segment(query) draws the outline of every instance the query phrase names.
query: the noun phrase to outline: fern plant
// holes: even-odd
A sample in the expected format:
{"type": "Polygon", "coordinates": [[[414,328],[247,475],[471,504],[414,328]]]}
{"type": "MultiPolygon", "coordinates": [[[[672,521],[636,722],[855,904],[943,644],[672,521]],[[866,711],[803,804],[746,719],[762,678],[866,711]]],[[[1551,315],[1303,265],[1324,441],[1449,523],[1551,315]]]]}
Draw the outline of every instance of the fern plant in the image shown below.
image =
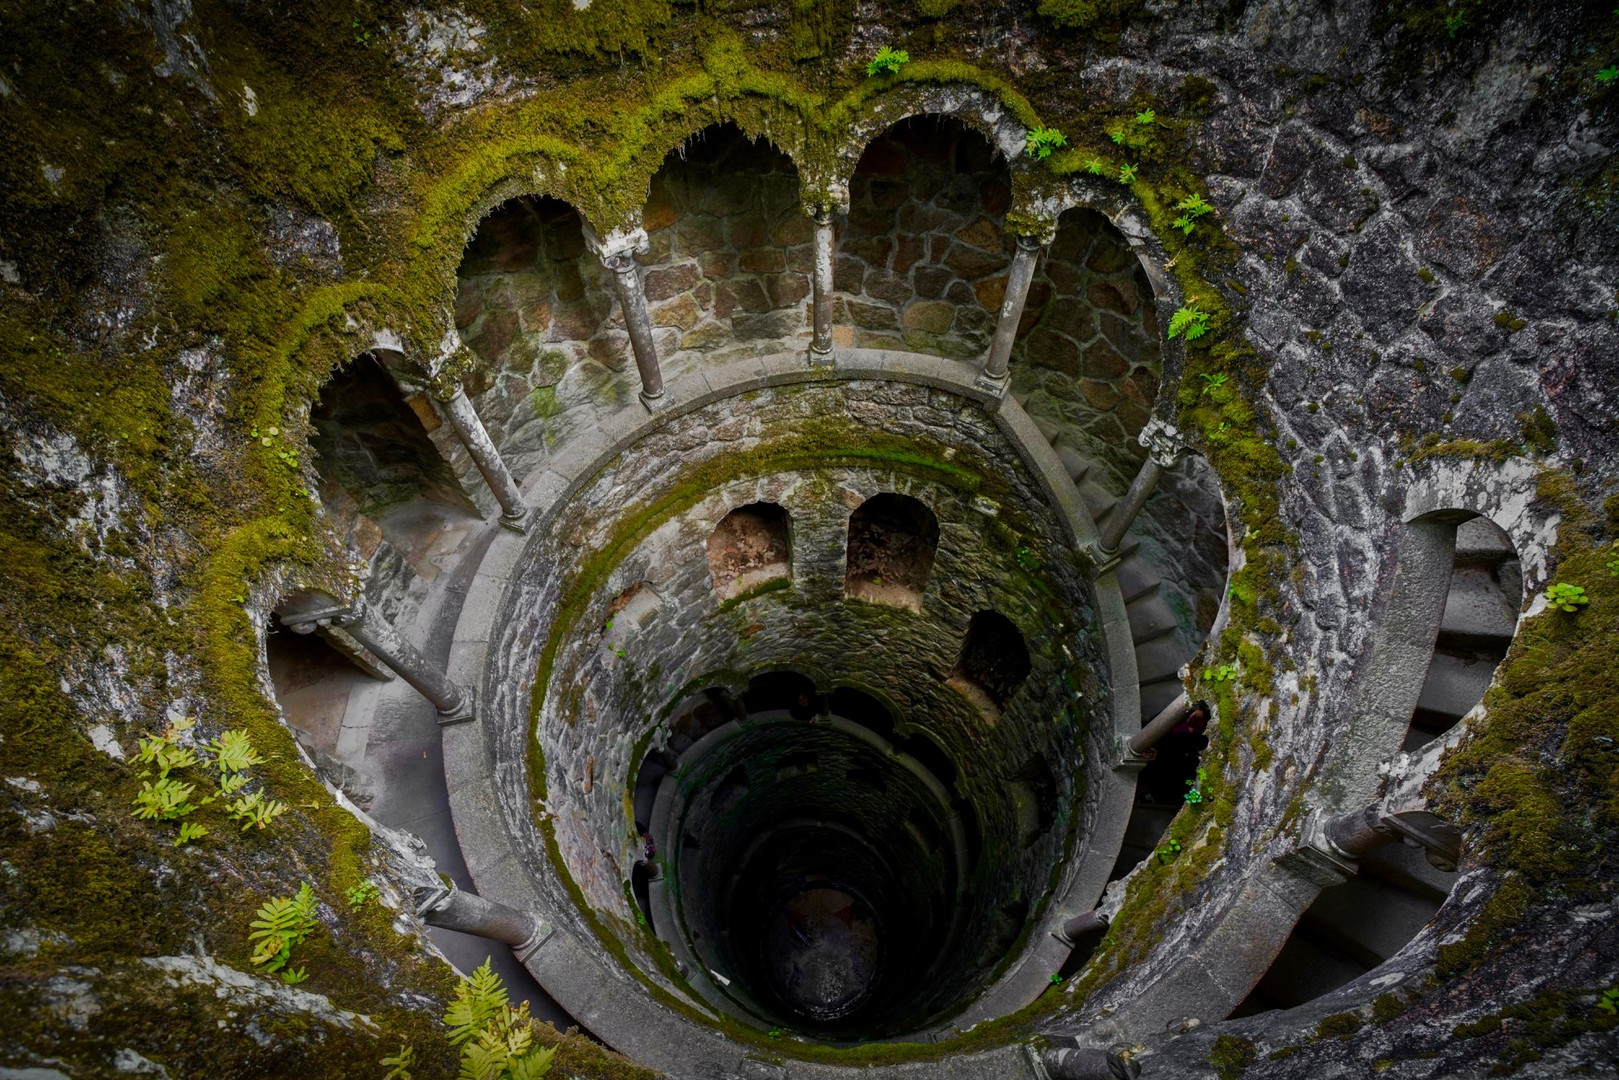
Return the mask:
{"type": "Polygon", "coordinates": [[[1119,181],[1124,184],[1132,183],[1135,179],[1139,165],[1135,164],[1123,164],[1120,170],[1119,181]]]}
{"type": "Polygon", "coordinates": [[[1209,314],[1200,310],[1195,304],[1179,307],[1170,318],[1166,334],[1171,338],[1182,336],[1186,340],[1194,340],[1206,334],[1209,314]]]}
{"type": "Polygon", "coordinates": [[[1196,219],[1212,212],[1214,208],[1199,195],[1194,193],[1176,204],[1176,209],[1182,212],[1171,222],[1173,226],[1182,230],[1184,234],[1190,234],[1193,230],[1196,219]]]}
{"type": "Polygon", "coordinates": [[[867,64],[867,76],[892,75],[897,73],[901,66],[909,62],[910,58],[906,50],[895,50],[887,46],[882,46],[875,55],[867,64]]]}
{"type": "Polygon", "coordinates": [[[196,786],[165,777],[157,780],[155,784],[150,781],[142,781],[142,789],[135,797],[135,817],[145,820],[176,820],[193,812],[199,807],[188,801],[196,786]]]}
{"type": "Polygon", "coordinates": [[[1156,119],[1156,115],[1154,109],[1148,108],[1136,114],[1134,118],[1136,124],[1145,126],[1155,123],[1156,119]]]}
{"type": "Polygon", "coordinates": [[[166,779],[171,771],[195,765],[199,759],[192,748],[176,744],[167,734],[143,737],[139,741],[136,761],[141,764],[155,766],[159,779],[166,779]]]}
{"type": "Polygon", "coordinates": [[[379,894],[377,887],[368,880],[358,885],[345,890],[345,897],[351,909],[359,909],[379,894]]]}
{"type": "MultiPolygon", "coordinates": [[[[270,899],[263,903],[256,912],[257,918],[250,923],[249,944],[256,942],[251,962],[269,973],[281,971],[290,960],[293,948],[307,939],[317,926],[316,911],[317,900],[307,882],[302,882],[298,891],[291,897],[270,899]]],[[[302,982],[307,976],[300,968],[283,974],[283,979],[290,983],[302,982]]]]}
{"type": "Polygon", "coordinates": [[[383,1057],[379,1063],[384,1066],[389,1066],[390,1070],[383,1076],[381,1080],[413,1080],[413,1075],[409,1070],[415,1063],[414,1047],[407,1043],[402,1043],[397,1054],[383,1057]]]}
{"type": "Polygon", "coordinates": [[[179,847],[193,840],[199,839],[210,832],[207,828],[198,824],[190,822],[182,822],[172,846],[179,847]]]}
{"type": "Polygon", "coordinates": [[[1091,157],[1084,165],[1086,172],[1092,175],[1101,175],[1104,171],[1104,164],[1099,158],[1091,157]]]}
{"type": "Polygon", "coordinates": [[[247,733],[240,730],[230,730],[223,733],[208,746],[214,755],[214,763],[223,777],[229,774],[245,772],[250,766],[264,763],[264,758],[256,752],[247,733]]]}
{"type": "Polygon", "coordinates": [[[278,800],[266,799],[261,791],[255,791],[232,802],[228,807],[229,816],[233,819],[242,822],[242,831],[252,828],[262,829],[269,825],[274,819],[287,811],[287,806],[278,800]]]}
{"type": "Polygon", "coordinates": [[[528,1002],[513,1009],[499,976],[493,973],[487,960],[457,986],[457,997],[444,1016],[451,1044],[461,1048],[460,1068],[456,1080],[538,1080],[550,1071],[556,1047],[539,1047],[534,1044],[528,1002]]]}
{"type": "Polygon", "coordinates": [[[1054,151],[1067,145],[1067,139],[1060,130],[1052,128],[1039,128],[1030,130],[1026,133],[1026,146],[1029,156],[1042,160],[1050,156],[1054,151]]]}

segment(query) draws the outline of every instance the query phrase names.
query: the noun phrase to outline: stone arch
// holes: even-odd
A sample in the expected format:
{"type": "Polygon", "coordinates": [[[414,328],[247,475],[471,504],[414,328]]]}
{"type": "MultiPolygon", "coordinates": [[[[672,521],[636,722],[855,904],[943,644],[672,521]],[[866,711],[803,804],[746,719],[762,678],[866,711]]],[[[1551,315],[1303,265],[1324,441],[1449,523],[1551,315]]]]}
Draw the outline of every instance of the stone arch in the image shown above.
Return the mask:
{"type": "Polygon", "coordinates": [[[939,538],[939,523],[932,510],[920,500],[907,495],[889,492],[876,494],[857,507],[850,517],[846,553],[845,596],[920,611],[939,538]]]}
{"type": "Polygon", "coordinates": [[[636,378],[629,357],[628,338],[610,282],[585,243],[586,222],[575,207],[557,198],[524,196],[506,201],[486,216],[464,250],[457,273],[454,320],[458,337],[482,362],[464,378],[464,388],[502,455],[520,476],[531,471],[545,459],[546,447],[568,432],[567,407],[626,394],[636,378]]]}
{"type": "Polygon", "coordinates": [[[848,212],[834,265],[834,327],[841,344],[922,351],[957,359],[975,359],[987,350],[1005,288],[1015,240],[1003,228],[1012,202],[1011,172],[994,146],[979,130],[952,116],[926,114],[902,118],[869,142],[850,175],[848,212]]]}
{"type": "Polygon", "coordinates": [[[707,539],[707,555],[715,594],[723,601],[742,595],[771,581],[791,578],[790,515],[780,504],[759,502],[734,509],[723,518],[707,539]]]}
{"type": "Polygon", "coordinates": [[[1031,670],[1028,648],[1022,633],[1010,619],[996,611],[985,610],[975,613],[970,619],[958,661],[948,680],[951,686],[985,710],[995,715],[1004,710],[1031,670]]]}
{"type": "Polygon", "coordinates": [[[907,85],[894,87],[869,101],[864,113],[849,124],[837,146],[837,155],[843,167],[841,179],[847,184],[852,177],[858,161],[884,131],[904,121],[926,116],[951,118],[979,132],[1008,163],[1008,168],[1024,168],[1019,159],[1024,150],[1027,130],[1023,123],[1010,113],[994,95],[970,84],[907,85]]]}

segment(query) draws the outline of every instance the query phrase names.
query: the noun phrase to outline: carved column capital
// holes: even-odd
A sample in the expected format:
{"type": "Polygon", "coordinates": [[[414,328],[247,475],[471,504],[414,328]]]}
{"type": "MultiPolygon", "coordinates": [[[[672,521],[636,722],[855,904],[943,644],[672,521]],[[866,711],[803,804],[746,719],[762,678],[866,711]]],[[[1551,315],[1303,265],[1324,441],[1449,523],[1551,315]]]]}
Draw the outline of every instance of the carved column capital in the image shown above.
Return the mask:
{"type": "Polygon", "coordinates": [[[1138,437],[1138,442],[1147,449],[1149,458],[1161,468],[1169,470],[1188,449],[1175,426],[1153,416],[1147,422],[1138,437]]]}

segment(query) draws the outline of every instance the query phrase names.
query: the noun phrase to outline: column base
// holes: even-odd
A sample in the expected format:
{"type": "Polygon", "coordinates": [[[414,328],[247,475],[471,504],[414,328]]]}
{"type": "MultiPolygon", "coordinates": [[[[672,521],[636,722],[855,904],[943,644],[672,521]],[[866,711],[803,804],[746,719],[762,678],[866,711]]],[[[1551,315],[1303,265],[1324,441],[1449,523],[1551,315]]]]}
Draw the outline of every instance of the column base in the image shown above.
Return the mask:
{"type": "Polygon", "coordinates": [[[993,376],[981,371],[975,380],[975,387],[997,400],[1004,400],[1010,381],[1010,371],[999,376],[993,376]]]}
{"type": "Polygon", "coordinates": [[[499,518],[498,523],[502,527],[519,534],[526,534],[535,514],[535,509],[526,506],[518,515],[512,515],[504,514],[499,518]]]}
{"type": "Polygon", "coordinates": [[[809,363],[812,367],[829,365],[833,363],[833,356],[834,348],[829,342],[824,348],[813,344],[809,347],[808,354],[809,363]]]}
{"type": "Polygon", "coordinates": [[[1148,764],[1148,760],[1130,749],[1127,743],[1119,752],[1112,767],[1114,771],[1134,773],[1140,771],[1148,764]]]}
{"type": "Polygon", "coordinates": [[[1116,568],[1122,560],[1122,550],[1108,551],[1098,546],[1087,551],[1093,563],[1092,574],[1098,577],[1116,568]]]}
{"type": "Polygon", "coordinates": [[[469,690],[463,703],[455,710],[448,712],[440,711],[437,715],[437,723],[442,727],[465,723],[476,719],[476,709],[472,694],[469,690]]]}
{"type": "Polygon", "coordinates": [[[513,955],[520,963],[524,963],[555,935],[555,929],[550,927],[540,918],[531,914],[535,927],[534,933],[520,945],[512,946],[513,955]]]}
{"type": "Polygon", "coordinates": [[[656,397],[649,396],[644,390],[638,393],[638,398],[649,413],[656,413],[666,407],[668,403],[667,395],[661,391],[656,397]]]}

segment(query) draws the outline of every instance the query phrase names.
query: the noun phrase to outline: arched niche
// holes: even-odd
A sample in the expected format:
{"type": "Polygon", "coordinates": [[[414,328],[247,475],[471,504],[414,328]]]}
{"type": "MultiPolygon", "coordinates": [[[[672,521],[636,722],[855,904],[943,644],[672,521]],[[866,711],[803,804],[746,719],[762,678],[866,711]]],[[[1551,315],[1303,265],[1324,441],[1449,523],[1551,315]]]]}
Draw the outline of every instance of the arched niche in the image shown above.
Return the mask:
{"type": "Polygon", "coordinates": [[[850,516],[846,554],[845,594],[850,598],[893,605],[920,612],[939,537],[939,524],[930,507],[914,497],[895,493],[879,493],[864,501],[850,516]]]}
{"type": "Polygon", "coordinates": [[[868,143],[850,179],[848,220],[836,247],[834,326],[856,346],[910,349],[961,359],[978,358],[987,348],[1005,288],[1014,242],[1002,227],[1012,199],[1009,166],[982,134],[953,117],[930,116],[907,117],[868,143]]]}
{"type": "Polygon", "coordinates": [[[723,601],[742,595],[773,580],[790,578],[790,516],[786,509],[775,503],[758,502],[737,508],[726,515],[709,536],[706,547],[709,566],[715,594],[723,601]]]}
{"type": "Polygon", "coordinates": [[[583,221],[574,207],[557,198],[524,196],[499,204],[482,221],[466,247],[458,270],[454,318],[461,340],[484,362],[467,376],[463,384],[480,417],[510,466],[521,476],[537,466],[547,449],[570,431],[569,408],[615,394],[630,367],[628,338],[601,263],[585,248],[583,221]]]}
{"type": "Polygon", "coordinates": [[[767,141],[751,139],[732,123],[702,129],[669,153],[651,181],[642,219],[649,250],[640,257],[645,291],[660,353],[726,354],[739,348],[770,351],[795,347],[796,338],[808,335],[807,305],[813,259],[811,222],[801,208],[799,175],[792,159],[767,141]]]}
{"type": "Polygon", "coordinates": [[[1159,394],[1165,350],[1152,286],[1137,254],[1125,236],[1101,212],[1085,207],[1074,207],[1059,216],[1055,235],[1035,273],[1012,354],[1012,389],[1034,414],[1059,426],[1064,440],[1125,484],[1142,461],[1143,451],[1136,441],[1159,394]]]}
{"type": "Polygon", "coordinates": [[[1010,619],[995,611],[985,610],[971,616],[958,662],[948,678],[949,684],[969,699],[988,717],[999,716],[1031,671],[1030,656],[1022,633],[1010,619]]]}

